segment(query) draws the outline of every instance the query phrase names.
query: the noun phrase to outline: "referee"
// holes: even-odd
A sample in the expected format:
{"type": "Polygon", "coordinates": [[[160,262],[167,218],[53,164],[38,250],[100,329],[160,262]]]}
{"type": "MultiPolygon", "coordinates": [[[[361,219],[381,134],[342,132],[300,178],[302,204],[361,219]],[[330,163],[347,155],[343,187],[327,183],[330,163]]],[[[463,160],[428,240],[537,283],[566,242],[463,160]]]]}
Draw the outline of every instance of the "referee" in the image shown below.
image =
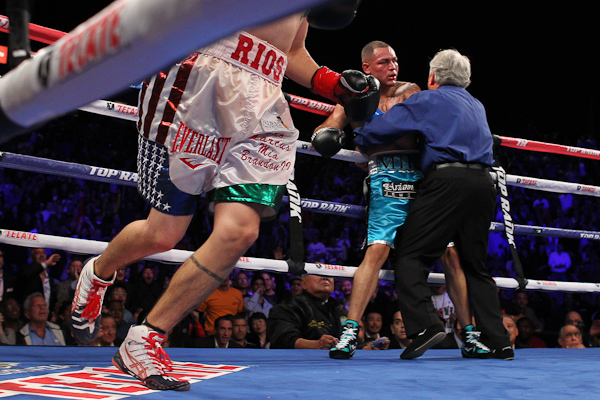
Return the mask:
{"type": "Polygon", "coordinates": [[[431,301],[431,292],[426,280],[432,265],[444,252],[448,243],[454,241],[467,281],[467,287],[472,303],[477,331],[468,334],[480,339],[489,347],[473,357],[511,359],[515,356],[507,332],[504,327],[495,283],[486,269],[488,229],[495,210],[496,194],[494,183],[489,174],[489,168],[493,163],[492,145],[493,141],[483,105],[464,89],[470,84],[471,67],[469,59],[455,50],[444,50],[437,53],[430,63],[427,91],[417,93],[356,131],[355,144],[364,152],[381,145],[389,145],[407,134],[418,134],[420,142],[421,167],[426,176],[417,189],[417,197],[398,237],[398,252],[394,263],[396,284],[400,309],[404,318],[408,338],[414,339],[401,355],[403,359],[416,358],[444,339],[445,334],[431,301]]]}

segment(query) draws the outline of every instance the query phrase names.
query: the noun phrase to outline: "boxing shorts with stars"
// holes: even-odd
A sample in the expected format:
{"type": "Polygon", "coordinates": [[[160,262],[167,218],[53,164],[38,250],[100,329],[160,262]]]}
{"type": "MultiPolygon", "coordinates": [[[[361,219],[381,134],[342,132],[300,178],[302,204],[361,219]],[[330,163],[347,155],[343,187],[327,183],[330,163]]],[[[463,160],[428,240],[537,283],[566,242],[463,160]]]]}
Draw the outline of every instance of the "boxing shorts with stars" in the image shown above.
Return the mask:
{"type": "Polygon", "coordinates": [[[262,217],[271,217],[276,213],[294,166],[298,133],[293,124],[288,105],[281,91],[281,85],[287,64],[287,56],[272,45],[245,32],[241,32],[198,51],[168,70],[157,74],[144,84],[140,92],[139,113],[138,191],[156,210],[173,215],[189,215],[194,214],[200,194],[206,193],[212,201],[257,203],[267,206],[262,217]]]}

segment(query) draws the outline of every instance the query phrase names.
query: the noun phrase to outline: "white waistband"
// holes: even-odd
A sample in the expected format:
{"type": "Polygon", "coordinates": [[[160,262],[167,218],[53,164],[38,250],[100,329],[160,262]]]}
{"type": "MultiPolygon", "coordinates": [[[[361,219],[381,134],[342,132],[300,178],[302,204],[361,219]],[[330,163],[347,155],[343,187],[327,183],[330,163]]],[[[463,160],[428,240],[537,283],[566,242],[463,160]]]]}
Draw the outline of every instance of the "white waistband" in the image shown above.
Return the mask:
{"type": "Polygon", "coordinates": [[[285,53],[269,43],[245,32],[241,32],[237,34],[221,40],[213,44],[199,50],[200,53],[213,56],[226,61],[238,67],[258,75],[275,84],[281,85],[287,65],[287,57],[285,53]]]}

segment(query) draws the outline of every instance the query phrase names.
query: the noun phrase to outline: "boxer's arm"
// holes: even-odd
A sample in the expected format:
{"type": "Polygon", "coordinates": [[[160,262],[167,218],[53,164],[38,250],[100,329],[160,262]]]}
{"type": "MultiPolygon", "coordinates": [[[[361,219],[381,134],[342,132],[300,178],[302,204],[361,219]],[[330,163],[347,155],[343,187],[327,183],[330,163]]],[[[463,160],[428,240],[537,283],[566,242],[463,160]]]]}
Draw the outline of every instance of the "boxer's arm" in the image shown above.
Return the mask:
{"type": "Polygon", "coordinates": [[[315,128],[314,132],[322,128],[328,127],[340,129],[344,129],[345,126],[350,122],[345,113],[344,107],[338,104],[335,107],[333,112],[327,118],[322,124],[315,128]]]}
{"type": "Polygon", "coordinates": [[[303,19],[288,54],[288,66],[286,72],[287,77],[297,83],[308,88],[312,87],[311,81],[314,74],[320,67],[311,56],[305,46],[305,41],[309,25],[306,19],[303,19]]]}

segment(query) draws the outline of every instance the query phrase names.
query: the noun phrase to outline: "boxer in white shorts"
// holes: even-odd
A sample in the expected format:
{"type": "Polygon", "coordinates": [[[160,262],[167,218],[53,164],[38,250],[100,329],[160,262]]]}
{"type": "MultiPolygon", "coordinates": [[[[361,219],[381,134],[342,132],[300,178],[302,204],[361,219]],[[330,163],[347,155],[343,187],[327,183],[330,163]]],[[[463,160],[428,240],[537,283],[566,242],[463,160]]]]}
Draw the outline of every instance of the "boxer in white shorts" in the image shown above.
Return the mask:
{"type": "Polygon", "coordinates": [[[261,219],[273,215],[280,202],[282,188],[289,179],[294,164],[296,132],[280,87],[284,75],[320,95],[336,101],[352,102],[361,111],[363,100],[376,106],[379,93],[361,71],[346,71],[339,74],[316,64],[304,46],[309,22],[325,27],[328,21],[351,21],[361,0],[341,0],[312,14],[298,14],[233,35],[192,55],[174,67],[153,77],[140,93],[139,114],[140,147],[138,161],[140,176],[139,192],[152,206],[147,219],[132,222],[117,235],[102,254],[87,261],[82,270],[72,305],[70,317],[73,335],[80,344],[92,343],[98,334],[101,306],[106,288],[113,283],[116,270],[149,255],[170,250],[182,239],[192,219],[199,193],[214,193],[214,224],[210,236],[177,271],[166,291],[141,325],[133,326],[113,359],[114,366],[138,379],[150,389],[188,391],[190,383],[167,375],[172,364],[161,346],[170,330],[198,304],[202,303],[228,276],[238,260],[257,239],[261,219]]]}

